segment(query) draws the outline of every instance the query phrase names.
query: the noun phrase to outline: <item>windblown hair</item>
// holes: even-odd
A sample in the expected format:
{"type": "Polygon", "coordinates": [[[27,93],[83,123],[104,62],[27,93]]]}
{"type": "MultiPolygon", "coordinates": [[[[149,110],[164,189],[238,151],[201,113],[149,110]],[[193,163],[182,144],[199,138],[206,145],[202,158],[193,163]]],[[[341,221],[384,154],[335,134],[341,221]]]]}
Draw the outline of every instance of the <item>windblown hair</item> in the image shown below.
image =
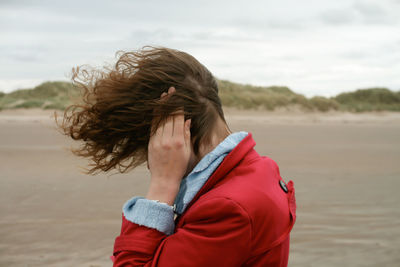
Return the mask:
{"type": "Polygon", "coordinates": [[[72,149],[73,153],[79,156],[86,157],[92,160],[87,174],[93,174],[102,171],[106,172],[115,168],[122,173],[134,168],[147,161],[148,145],[150,138],[161,123],[171,114],[183,109],[185,119],[191,119],[191,137],[194,153],[198,155],[200,146],[210,142],[211,133],[218,115],[226,124],[218,92],[218,87],[215,79],[208,69],[187,53],[167,48],[146,46],[137,51],[128,52],[120,51],[116,52],[117,60],[114,66],[95,69],[87,66],[72,68],[72,80],[74,85],[83,90],[82,102],[73,104],[65,109],[62,124],[58,125],[64,134],[69,136],[73,139],[83,141],[83,145],[77,149],[72,149]],[[160,100],[160,95],[172,86],[177,90],[166,99],[160,100]]]}

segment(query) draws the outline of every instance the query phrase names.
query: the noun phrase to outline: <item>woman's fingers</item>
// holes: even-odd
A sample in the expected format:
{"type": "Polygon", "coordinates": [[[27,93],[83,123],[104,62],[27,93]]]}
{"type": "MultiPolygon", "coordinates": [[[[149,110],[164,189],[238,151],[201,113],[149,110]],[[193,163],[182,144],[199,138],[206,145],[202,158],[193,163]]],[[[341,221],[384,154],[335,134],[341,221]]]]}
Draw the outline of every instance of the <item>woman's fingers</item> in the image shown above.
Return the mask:
{"type": "Polygon", "coordinates": [[[185,121],[184,126],[184,137],[186,145],[186,146],[190,146],[191,144],[190,131],[191,119],[189,119],[185,121]]]}
{"type": "MultiPolygon", "coordinates": [[[[155,134],[151,137],[153,144],[155,143],[159,143],[161,140],[163,134],[163,130],[164,126],[163,124],[160,124],[158,128],[156,130],[155,134]]],[[[155,125],[152,126],[155,127],[155,125]]]]}
{"type": "MultiPolygon", "coordinates": [[[[168,115],[155,131],[155,134],[150,139],[148,155],[148,165],[152,178],[151,184],[156,188],[161,185],[159,188],[164,188],[167,184],[168,186],[167,190],[171,188],[170,184],[175,185],[179,188],[180,183],[187,170],[191,154],[190,131],[190,120],[185,121],[185,113],[183,107],[168,115]]],[[[162,101],[168,100],[171,94],[175,92],[175,88],[171,87],[168,91],[161,94],[160,99],[162,101]]],[[[149,190],[148,196],[151,200],[154,195],[152,195],[153,191],[149,190]]],[[[161,199],[158,196],[154,199],[161,199]]],[[[175,196],[171,200],[172,204],[175,196]]]]}
{"type": "MultiPolygon", "coordinates": [[[[191,120],[184,120],[184,112],[183,108],[178,110],[166,118],[166,119],[158,128],[154,137],[154,141],[161,144],[161,146],[166,146],[170,147],[180,143],[182,144],[189,145],[190,143],[190,126],[191,120]]],[[[162,93],[160,98],[162,99],[175,92],[175,87],[169,87],[168,94],[165,92],[162,93]]]]}
{"type": "MultiPolygon", "coordinates": [[[[164,140],[163,143],[165,144],[169,141],[168,139],[172,137],[174,134],[175,126],[175,116],[171,114],[165,121],[165,122],[163,126],[163,130],[162,135],[164,140]]],[[[175,92],[177,90],[173,87],[171,87],[168,89],[168,93],[164,92],[161,95],[161,99],[168,97],[168,95],[169,95],[175,92]]]]}
{"type": "Polygon", "coordinates": [[[177,90],[173,87],[170,87],[168,90],[168,92],[164,92],[162,93],[160,98],[163,98],[169,94],[171,94],[177,90]]]}
{"type": "Polygon", "coordinates": [[[168,94],[170,94],[176,91],[177,90],[173,87],[170,87],[168,90],[168,94]]]}
{"type": "Polygon", "coordinates": [[[173,135],[175,139],[176,140],[180,140],[184,141],[184,116],[182,113],[178,113],[180,114],[174,115],[174,126],[173,135]]]}
{"type": "Polygon", "coordinates": [[[165,123],[163,127],[163,130],[161,139],[161,143],[162,147],[170,147],[170,142],[172,137],[173,127],[173,118],[170,116],[166,118],[165,123]]]}
{"type": "MultiPolygon", "coordinates": [[[[162,138],[164,134],[164,128],[167,122],[168,122],[168,118],[167,120],[160,124],[159,124],[153,137],[152,138],[153,140],[151,141],[156,142],[161,142],[162,138]]],[[[175,88],[174,87],[170,87],[168,90],[168,94],[167,92],[163,92],[160,97],[160,99],[165,100],[165,99],[168,95],[169,94],[175,92],[175,88]]],[[[155,127],[154,123],[152,123],[152,128],[155,127]]],[[[170,136],[173,134],[171,133],[169,136],[170,136]]],[[[166,129],[169,130],[169,129],[170,128],[166,129]]],[[[168,136],[168,132],[167,134],[168,136]]]]}
{"type": "Polygon", "coordinates": [[[168,92],[163,92],[160,97],[160,99],[163,99],[169,95],[167,94],[171,94],[177,90],[173,87],[170,87],[168,90],[168,92]]]}

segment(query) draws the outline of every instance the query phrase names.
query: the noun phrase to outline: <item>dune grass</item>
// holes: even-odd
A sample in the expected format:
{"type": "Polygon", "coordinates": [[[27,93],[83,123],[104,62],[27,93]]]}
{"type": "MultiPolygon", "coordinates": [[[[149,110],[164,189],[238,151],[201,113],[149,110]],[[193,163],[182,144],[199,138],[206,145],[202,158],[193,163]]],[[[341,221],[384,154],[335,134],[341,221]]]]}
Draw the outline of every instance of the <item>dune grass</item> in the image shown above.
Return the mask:
{"type": "MultiPolygon", "coordinates": [[[[342,93],[334,97],[329,98],[320,96],[309,98],[294,92],[287,87],[283,86],[271,86],[267,87],[255,86],[230,82],[225,80],[218,80],[219,89],[219,93],[223,106],[244,109],[260,109],[273,111],[278,108],[302,110],[303,111],[315,111],[324,112],[332,110],[348,111],[353,112],[376,111],[400,111],[400,91],[394,92],[384,88],[376,88],[362,89],[352,92],[342,93]]],[[[54,109],[62,110],[80,99],[80,90],[75,87],[69,82],[54,81],[43,83],[32,89],[20,89],[7,94],[0,92],[0,109],[31,108],[54,109]]]]}
{"type": "Polygon", "coordinates": [[[400,111],[400,91],[394,92],[389,90],[385,88],[372,88],[368,89],[361,89],[354,92],[346,93],[342,93],[333,98],[340,104],[340,109],[354,112],[375,111],[400,111]]]}
{"type": "Polygon", "coordinates": [[[264,109],[272,111],[280,107],[289,108],[297,107],[304,111],[326,111],[332,109],[338,109],[339,107],[338,103],[334,100],[323,97],[316,97],[309,99],[302,95],[294,92],[287,87],[281,86],[275,86],[265,87],[246,85],[220,80],[219,82],[220,97],[224,106],[235,107],[245,109],[264,109]]]}
{"type": "Polygon", "coordinates": [[[43,83],[36,87],[32,89],[22,89],[11,92],[7,94],[0,95],[0,109],[30,108],[55,109],[63,110],[66,107],[72,103],[75,99],[79,98],[79,90],[73,87],[71,83],[67,82],[55,81],[57,82],[47,82],[43,83]]]}

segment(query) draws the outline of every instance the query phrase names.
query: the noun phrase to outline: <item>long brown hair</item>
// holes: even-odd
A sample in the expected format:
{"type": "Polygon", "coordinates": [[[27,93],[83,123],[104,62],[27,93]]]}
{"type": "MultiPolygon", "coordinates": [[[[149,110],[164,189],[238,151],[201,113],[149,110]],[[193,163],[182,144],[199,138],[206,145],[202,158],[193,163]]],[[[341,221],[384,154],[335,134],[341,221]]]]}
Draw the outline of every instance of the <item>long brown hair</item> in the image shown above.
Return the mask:
{"type": "Polygon", "coordinates": [[[108,171],[114,168],[123,173],[147,161],[148,145],[150,137],[154,132],[151,127],[154,122],[154,130],[171,114],[183,108],[185,119],[191,119],[191,138],[195,155],[199,155],[199,146],[210,142],[211,132],[218,116],[226,123],[218,93],[217,83],[210,71],[192,56],[184,52],[168,48],[145,46],[141,50],[128,52],[117,51],[117,61],[114,66],[97,69],[86,66],[75,67],[72,71],[72,80],[74,85],[83,90],[82,103],[75,103],[65,109],[62,124],[58,125],[64,134],[69,136],[73,139],[83,141],[83,145],[77,149],[72,149],[73,153],[79,156],[86,157],[92,160],[87,174],[93,174],[98,171],[108,171]],[[163,92],[167,92],[170,86],[174,86],[176,91],[165,100],[160,101],[160,96],[163,92]]]}

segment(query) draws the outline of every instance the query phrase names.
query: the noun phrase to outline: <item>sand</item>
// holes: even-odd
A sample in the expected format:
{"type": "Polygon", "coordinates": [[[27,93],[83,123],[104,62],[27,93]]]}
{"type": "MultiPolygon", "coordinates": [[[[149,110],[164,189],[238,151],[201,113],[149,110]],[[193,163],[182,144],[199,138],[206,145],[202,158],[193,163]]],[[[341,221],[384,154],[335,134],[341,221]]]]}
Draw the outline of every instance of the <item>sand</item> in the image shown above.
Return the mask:
{"type": "MultiPolygon", "coordinates": [[[[286,181],[293,180],[295,184],[298,209],[298,219],[293,230],[289,266],[399,266],[400,258],[400,195],[397,190],[400,186],[400,113],[370,113],[358,115],[346,113],[304,114],[289,112],[265,112],[226,110],[227,119],[233,131],[245,130],[252,133],[257,143],[255,149],[261,154],[273,158],[280,166],[281,175],[286,181]]],[[[115,237],[120,233],[121,209],[124,202],[133,196],[145,194],[149,176],[146,168],[141,167],[127,174],[110,173],[93,176],[84,175],[81,170],[88,162],[71,154],[67,149],[75,143],[55,131],[51,111],[29,110],[0,111],[0,266],[112,266],[109,257],[112,252],[115,237]]]]}

